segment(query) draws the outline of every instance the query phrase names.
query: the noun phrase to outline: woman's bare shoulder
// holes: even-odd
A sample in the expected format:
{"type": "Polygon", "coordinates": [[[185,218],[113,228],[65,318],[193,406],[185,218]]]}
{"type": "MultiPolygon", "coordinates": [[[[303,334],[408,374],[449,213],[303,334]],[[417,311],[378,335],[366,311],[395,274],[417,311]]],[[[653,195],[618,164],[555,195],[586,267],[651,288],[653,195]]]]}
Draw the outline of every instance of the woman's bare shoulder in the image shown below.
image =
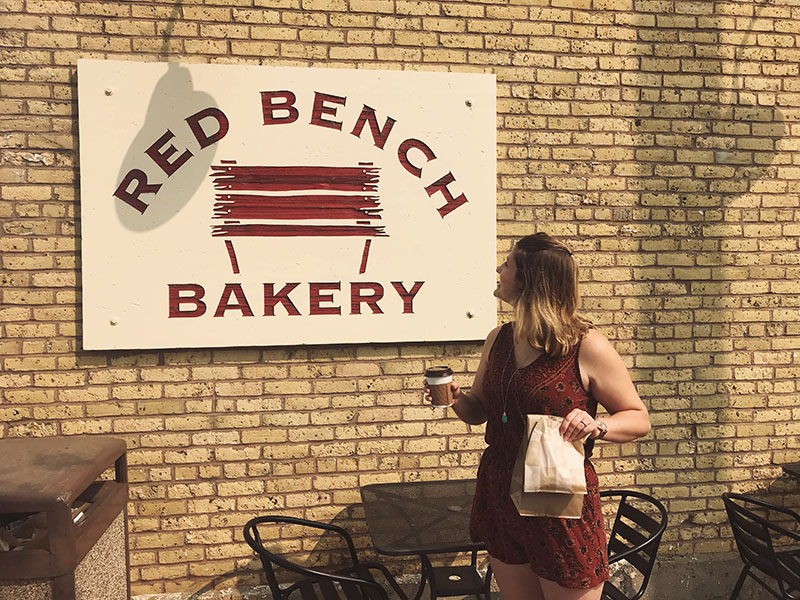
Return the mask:
{"type": "Polygon", "coordinates": [[[608,355],[609,352],[616,354],[616,351],[610,341],[601,333],[597,330],[592,328],[584,336],[581,341],[580,352],[581,358],[589,360],[600,358],[608,355]]]}
{"type": "Polygon", "coordinates": [[[484,349],[491,348],[495,340],[499,334],[503,327],[503,325],[499,325],[491,330],[488,334],[485,341],[484,345],[484,349]]]}
{"type": "Polygon", "coordinates": [[[504,324],[501,324],[496,327],[489,332],[487,336],[487,339],[489,339],[497,336],[504,326],[504,324]]]}

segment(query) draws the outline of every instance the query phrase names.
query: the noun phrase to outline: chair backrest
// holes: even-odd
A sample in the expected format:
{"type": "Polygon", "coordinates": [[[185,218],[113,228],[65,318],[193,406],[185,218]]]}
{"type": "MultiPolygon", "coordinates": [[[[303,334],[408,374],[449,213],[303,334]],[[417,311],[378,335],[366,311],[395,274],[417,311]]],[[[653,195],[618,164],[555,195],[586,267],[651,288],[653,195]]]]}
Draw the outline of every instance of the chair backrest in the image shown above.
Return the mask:
{"type": "Polygon", "coordinates": [[[296,591],[302,600],[322,599],[327,600],[388,600],[387,593],[372,577],[368,569],[362,567],[358,560],[353,542],[346,530],[334,525],[285,516],[265,516],[252,519],[244,526],[243,532],[245,540],[260,558],[272,596],[274,600],[285,600],[296,591]],[[284,556],[265,547],[259,531],[259,524],[292,524],[314,529],[336,533],[343,539],[349,552],[351,564],[342,569],[332,572],[323,572],[292,561],[284,556]],[[279,586],[274,564],[304,577],[284,589],[279,586]]]}
{"type": "MultiPolygon", "coordinates": [[[[791,540],[795,545],[800,539],[798,534],[767,518],[767,511],[782,515],[796,522],[800,522],[800,517],[792,511],[767,502],[740,494],[725,493],[722,497],[740,556],[745,565],[755,569],[775,580],[781,597],[788,597],[788,591],[800,589],[800,564],[795,557],[782,560],[775,542],[791,540]]],[[[753,576],[764,587],[771,589],[769,584],[760,578],[753,576]]]]}
{"type": "Polygon", "coordinates": [[[614,600],[637,600],[644,594],[651,575],[662,536],[666,528],[668,519],[666,508],[657,499],[641,492],[629,490],[609,490],[600,492],[601,498],[611,498],[620,500],[608,542],[609,566],[617,564],[626,580],[624,585],[613,581],[606,582],[602,597],[614,600]]]}

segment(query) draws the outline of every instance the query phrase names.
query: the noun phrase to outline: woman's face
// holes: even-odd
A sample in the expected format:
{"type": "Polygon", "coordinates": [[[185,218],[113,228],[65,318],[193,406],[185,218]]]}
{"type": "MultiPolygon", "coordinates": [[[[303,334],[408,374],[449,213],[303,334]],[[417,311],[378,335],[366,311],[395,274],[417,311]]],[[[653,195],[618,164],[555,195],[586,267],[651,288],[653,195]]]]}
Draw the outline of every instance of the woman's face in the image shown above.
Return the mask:
{"type": "Polygon", "coordinates": [[[514,249],[507,255],[505,260],[496,270],[499,276],[498,283],[494,296],[505,302],[512,304],[517,297],[519,292],[519,285],[516,276],[516,264],[514,258],[514,249]]]}

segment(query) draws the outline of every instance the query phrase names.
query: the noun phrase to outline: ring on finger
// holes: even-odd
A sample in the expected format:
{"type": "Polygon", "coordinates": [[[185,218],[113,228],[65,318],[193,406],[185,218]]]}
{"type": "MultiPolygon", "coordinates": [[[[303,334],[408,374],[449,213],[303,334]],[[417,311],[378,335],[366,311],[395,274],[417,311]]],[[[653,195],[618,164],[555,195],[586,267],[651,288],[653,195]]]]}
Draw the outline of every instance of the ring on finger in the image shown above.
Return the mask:
{"type": "Polygon", "coordinates": [[[586,423],[582,420],[579,422],[582,427],[584,428],[586,427],[586,423]]]}

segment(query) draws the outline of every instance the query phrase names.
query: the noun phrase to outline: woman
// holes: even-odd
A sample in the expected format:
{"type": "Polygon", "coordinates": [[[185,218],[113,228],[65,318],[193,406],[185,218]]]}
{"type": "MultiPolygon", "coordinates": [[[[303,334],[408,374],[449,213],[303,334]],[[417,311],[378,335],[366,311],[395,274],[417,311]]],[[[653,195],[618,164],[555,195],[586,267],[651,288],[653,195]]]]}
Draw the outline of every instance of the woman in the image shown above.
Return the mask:
{"type": "Polygon", "coordinates": [[[585,467],[587,490],[580,519],[520,516],[508,494],[513,465],[526,428],[526,414],[549,414],[563,417],[559,431],[566,441],[586,437],[624,443],[649,433],[650,425],[648,413],[637,393],[623,361],[607,339],[576,314],[578,303],[578,271],[569,248],[545,233],[522,237],[498,268],[499,282],[494,295],[514,307],[514,321],[494,329],[487,337],[472,388],[466,392],[453,383],[454,411],[468,424],[487,423],[485,439],[488,445],[480,464],[470,526],[472,539],[484,541],[503,600],[598,600],[608,576],[608,563],[597,477],[589,460],[593,443],[588,443],[585,467]],[[598,402],[611,415],[598,421],[595,417],[598,402]]]}

